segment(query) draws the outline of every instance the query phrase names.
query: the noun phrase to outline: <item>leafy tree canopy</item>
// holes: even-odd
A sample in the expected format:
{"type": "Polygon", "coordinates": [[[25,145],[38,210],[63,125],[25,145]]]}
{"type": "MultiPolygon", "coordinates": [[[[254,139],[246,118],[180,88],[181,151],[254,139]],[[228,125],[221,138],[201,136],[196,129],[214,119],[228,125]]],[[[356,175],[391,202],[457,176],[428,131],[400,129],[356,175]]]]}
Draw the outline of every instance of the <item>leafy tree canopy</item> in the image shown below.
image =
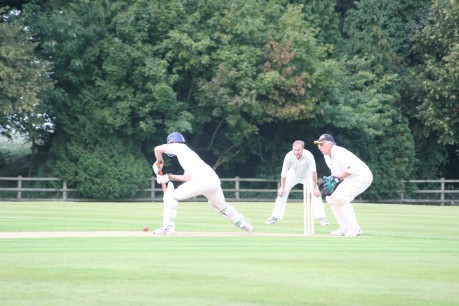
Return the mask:
{"type": "Polygon", "coordinates": [[[25,24],[17,18],[20,12],[16,10],[9,10],[5,7],[0,7],[0,113],[0,134],[9,135],[15,131],[19,131],[25,134],[34,132],[34,128],[41,128],[45,121],[44,116],[40,116],[40,108],[47,92],[52,86],[52,82],[48,76],[49,68],[49,63],[43,59],[37,57],[35,51],[38,43],[31,40],[29,31],[25,24]],[[35,126],[28,128],[33,120],[35,126]]]}
{"type": "Polygon", "coordinates": [[[415,74],[421,81],[414,90],[419,104],[417,108],[417,116],[425,125],[425,134],[430,135],[435,135],[439,144],[444,145],[459,145],[459,64],[459,2],[447,0],[433,0],[431,9],[423,27],[414,34],[414,49],[417,54],[421,55],[422,63],[415,74]]]}

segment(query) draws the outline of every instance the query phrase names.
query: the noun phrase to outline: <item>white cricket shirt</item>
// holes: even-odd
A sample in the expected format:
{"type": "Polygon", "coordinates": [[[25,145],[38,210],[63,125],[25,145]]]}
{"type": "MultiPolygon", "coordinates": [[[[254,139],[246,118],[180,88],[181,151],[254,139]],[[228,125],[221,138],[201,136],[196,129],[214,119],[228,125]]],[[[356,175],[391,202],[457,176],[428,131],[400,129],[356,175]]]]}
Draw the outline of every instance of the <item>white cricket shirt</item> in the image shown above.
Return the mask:
{"type": "Polygon", "coordinates": [[[171,154],[176,155],[181,166],[184,170],[184,174],[188,175],[193,178],[194,177],[212,174],[212,175],[216,175],[215,171],[207,164],[192,150],[185,144],[181,143],[172,143],[168,144],[160,145],[164,150],[166,154],[171,154]]]}
{"type": "Polygon", "coordinates": [[[316,172],[316,167],[315,160],[311,152],[307,150],[303,149],[302,156],[298,159],[294,156],[293,150],[287,153],[284,159],[282,168],[281,177],[286,177],[288,176],[298,180],[302,180],[311,178],[312,172],[316,172]]]}
{"type": "Polygon", "coordinates": [[[366,173],[371,172],[367,165],[354,154],[348,150],[335,144],[332,146],[330,155],[324,155],[325,161],[327,165],[330,169],[333,176],[337,176],[343,172],[346,172],[352,175],[358,175],[366,173]]]}

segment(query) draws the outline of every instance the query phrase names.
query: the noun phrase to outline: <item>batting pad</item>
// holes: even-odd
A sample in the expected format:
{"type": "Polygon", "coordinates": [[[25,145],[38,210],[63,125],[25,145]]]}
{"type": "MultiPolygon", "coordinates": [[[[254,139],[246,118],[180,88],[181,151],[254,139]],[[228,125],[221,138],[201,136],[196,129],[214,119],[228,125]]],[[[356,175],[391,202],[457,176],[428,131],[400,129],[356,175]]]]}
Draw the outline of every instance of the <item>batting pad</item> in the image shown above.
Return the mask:
{"type": "Polygon", "coordinates": [[[167,228],[170,224],[171,223],[175,223],[175,219],[177,214],[178,204],[178,203],[174,198],[174,186],[172,182],[169,182],[167,188],[166,192],[164,194],[163,199],[164,203],[163,212],[163,228],[167,228]]]}
{"type": "Polygon", "coordinates": [[[174,199],[174,194],[175,190],[174,185],[172,182],[169,182],[167,186],[166,192],[164,193],[163,200],[164,202],[169,201],[175,200],[174,199]]]}
{"type": "Polygon", "coordinates": [[[226,217],[234,224],[236,224],[241,221],[242,217],[242,216],[233,206],[229,205],[227,205],[227,207],[221,211],[221,214],[226,217]]]}

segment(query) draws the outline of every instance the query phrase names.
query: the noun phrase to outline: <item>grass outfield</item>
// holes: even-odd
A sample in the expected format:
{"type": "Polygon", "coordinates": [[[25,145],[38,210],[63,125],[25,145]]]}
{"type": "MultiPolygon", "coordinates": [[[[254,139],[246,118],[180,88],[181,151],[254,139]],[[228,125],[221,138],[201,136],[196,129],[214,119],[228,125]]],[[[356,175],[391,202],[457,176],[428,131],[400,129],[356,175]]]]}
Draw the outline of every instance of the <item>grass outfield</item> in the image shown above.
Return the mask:
{"type": "MultiPolygon", "coordinates": [[[[20,238],[0,239],[0,305],[275,305],[459,305],[459,207],[404,205],[355,204],[355,210],[365,235],[357,238],[331,237],[327,234],[337,227],[330,210],[326,206],[327,215],[332,224],[326,227],[316,224],[316,237],[290,236],[265,236],[245,235],[233,236],[113,237],[38,238],[20,238]]],[[[141,231],[145,224],[154,229],[161,223],[162,205],[158,203],[18,202],[0,202],[0,232],[89,231],[141,231]]],[[[254,233],[276,233],[301,234],[303,230],[302,203],[289,203],[284,222],[269,226],[263,223],[270,214],[273,203],[233,203],[237,209],[251,219],[255,228],[254,233]]],[[[177,232],[241,232],[211,209],[205,202],[181,204],[177,220],[177,232]]]]}

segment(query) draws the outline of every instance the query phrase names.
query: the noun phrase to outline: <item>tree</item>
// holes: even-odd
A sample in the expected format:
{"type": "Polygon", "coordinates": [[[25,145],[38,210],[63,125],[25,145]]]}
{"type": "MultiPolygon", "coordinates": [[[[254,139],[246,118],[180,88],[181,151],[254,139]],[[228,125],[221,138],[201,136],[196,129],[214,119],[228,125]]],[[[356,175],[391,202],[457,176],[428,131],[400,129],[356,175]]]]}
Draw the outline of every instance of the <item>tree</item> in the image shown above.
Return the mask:
{"type": "Polygon", "coordinates": [[[455,178],[459,170],[458,165],[459,156],[458,143],[458,126],[457,111],[458,99],[458,44],[457,29],[459,24],[458,13],[458,4],[454,1],[430,1],[422,7],[407,26],[409,30],[406,41],[406,67],[403,71],[402,90],[403,112],[410,120],[411,129],[416,142],[416,152],[420,161],[416,171],[419,178],[444,177],[455,178]]]}
{"type": "Polygon", "coordinates": [[[415,76],[422,80],[415,89],[416,96],[418,103],[417,116],[425,126],[424,132],[427,136],[435,135],[439,144],[444,145],[459,145],[459,118],[458,114],[459,106],[459,37],[458,33],[459,25],[459,5],[458,1],[440,0],[434,0],[428,17],[425,24],[414,36],[414,49],[417,54],[421,55],[422,63],[418,68],[415,76]]]}
{"type": "MultiPolygon", "coordinates": [[[[151,173],[139,140],[145,137],[145,131],[140,126],[146,127],[142,115],[148,106],[144,93],[151,92],[145,84],[133,77],[136,73],[146,76],[150,74],[149,81],[153,78],[152,71],[162,71],[147,61],[145,56],[141,57],[137,65],[138,70],[123,69],[139,60],[139,54],[144,50],[122,49],[116,37],[109,35],[112,8],[96,3],[73,1],[64,6],[58,1],[49,1],[43,9],[35,5],[29,5],[24,8],[25,14],[35,38],[40,41],[40,51],[42,55],[53,59],[54,66],[53,77],[56,81],[56,86],[46,102],[47,112],[52,119],[55,126],[50,145],[43,148],[47,150],[47,161],[39,168],[39,173],[56,176],[68,181],[70,185],[80,191],[83,198],[112,199],[133,197],[140,190],[148,185],[147,179],[151,173]],[[118,61],[120,66],[114,66],[112,61],[118,61]]],[[[162,88],[159,83],[152,88],[162,88]]]]}
{"type": "Polygon", "coordinates": [[[41,111],[40,109],[47,93],[52,87],[52,82],[48,75],[50,67],[49,62],[35,56],[35,50],[38,44],[30,39],[30,31],[19,18],[20,12],[16,10],[12,10],[8,11],[4,8],[0,8],[0,14],[1,18],[0,29],[0,134],[7,135],[17,130],[23,134],[33,134],[36,128],[41,128],[46,121],[44,116],[40,116],[41,111]]]}
{"type": "Polygon", "coordinates": [[[168,132],[177,131],[184,133],[188,143],[210,164],[223,175],[278,176],[279,159],[296,139],[304,139],[316,154],[311,140],[324,132],[329,132],[369,163],[375,175],[375,183],[368,194],[376,198],[396,190],[400,179],[409,177],[415,165],[414,143],[403,108],[405,96],[400,94],[401,66],[406,48],[404,24],[413,16],[408,12],[400,12],[423,0],[389,1],[362,0],[352,4],[348,1],[339,1],[339,10],[345,12],[341,38],[333,1],[309,1],[302,5],[295,1],[222,0],[186,1],[181,0],[159,1],[138,0],[122,1],[68,1],[51,0],[24,5],[24,19],[33,38],[39,42],[36,55],[53,61],[52,77],[56,83],[53,91],[48,91],[42,112],[54,123],[54,129],[43,148],[49,161],[39,171],[67,179],[87,197],[106,198],[132,197],[134,190],[142,189],[151,171],[147,164],[152,162],[152,146],[163,142],[168,132]]]}
{"type": "Polygon", "coordinates": [[[344,145],[348,146],[368,163],[374,174],[374,183],[366,194],[374,198],[392,195],[400,184],[400,179],[409,178],[415,165],[414,142],[408,126],[408,120],[402,116],[399,106],[400,97],[398,83],[399,77],[396,71],[394,48],[385,27],[386,13],[384,3],[379,1],[367,0],[356,3],[355,9],[349,9],[343,28],[345,40],[342,48],[344,52],[341,57],[342,74],[336,78],[340,80],[334,90],[330,92],[328,103],[321,104],[324,110],[324,120],[333,127],[328,129],[334,132],[344,145]]]}
{"type": "Polygon", "coordinates": [[[167,4],[167,12],[174,8],[176,23],[156,50],[158,57],[166,59],[171,65],[170,70],[177,73],[178,78],[175,86],[178,100],[189,113],[193,114],[190,142],[215,168],[224,167],[234,168],[246,161],[249,155],[254,153],[246,143],[252,143],[258,134],[259,127],[268,122],[277,122],[283,120],[311,119],[314,115],[313,106],[321,94],[320,84],[315,80],[325,71],[327,49],[319,45],[314,38],[315,31],[304,19],[301,5],[282,6],[273,2],[266,3],[261,10],[258,1],[234,1],[230,3],[222,1],[201,1],[195,5],[183,5],[183,1],[172,1],[167,4]]]}
{"type": "Polygon", "coordinates": [[[341,44],[341,34],[339,30],[340,19],[337,10],[338,2],[342,2],[344,1],[328,0],[314,0],[310,1],[305,1],[304,8],[304,17],[307,22],[312,25],[317,32],[315,36],[318,42],[328,45],[331,49],[329,51],[330,53],[334,52],[333,48],[341,44]]]}

